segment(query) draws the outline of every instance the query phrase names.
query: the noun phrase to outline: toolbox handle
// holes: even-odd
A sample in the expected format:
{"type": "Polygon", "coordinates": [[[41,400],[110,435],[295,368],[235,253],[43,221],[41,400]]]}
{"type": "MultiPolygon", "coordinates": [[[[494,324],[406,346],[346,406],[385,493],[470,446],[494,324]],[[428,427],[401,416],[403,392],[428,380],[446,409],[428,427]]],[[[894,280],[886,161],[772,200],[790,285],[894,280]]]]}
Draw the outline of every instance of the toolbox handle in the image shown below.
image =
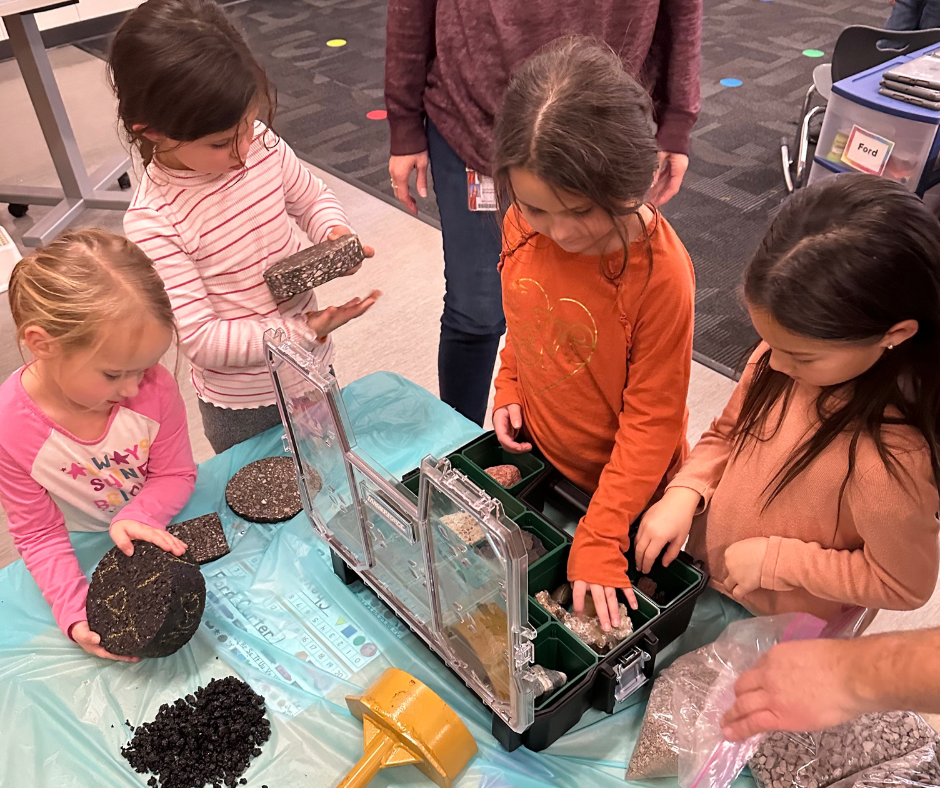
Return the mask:
{"type": "Polygon", "coordinates": [[[359,496],[363,503],[387,522],[410,544],[415,544],[417,540],[415,525],[417,521],[417,510],[367,463],[353,451],[346,451],[347,465],[356,468],[365,478],[359,480],[359,496]]]}

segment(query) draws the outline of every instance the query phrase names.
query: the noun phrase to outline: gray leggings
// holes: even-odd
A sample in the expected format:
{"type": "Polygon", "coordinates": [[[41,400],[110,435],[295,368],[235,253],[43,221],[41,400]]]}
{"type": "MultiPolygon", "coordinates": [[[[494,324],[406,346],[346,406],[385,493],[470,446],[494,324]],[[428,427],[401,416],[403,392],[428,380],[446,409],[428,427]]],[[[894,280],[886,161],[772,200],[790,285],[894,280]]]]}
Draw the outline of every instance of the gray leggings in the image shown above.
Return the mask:
{"type": "MultiPolygon", "coordinates": [[[[214,451],[218,454],[239,443],[249,439],[282,423],[277,405],[248,409],[233,409],[220,407],[198,399],[199,408],[205,434],[214,451]]],[[[331,364],[329,368],[331,374],[335,377],[335,373],[331,364]]]]}
{"type": "Polygon", "coordinates": [[[198,401],[204,432],[214,451],[218,454],[240,442],[247,440],[281,423],[281,419],[277,405],[245,409],[233,409],[216,406],[199,399],[198,401]]]}

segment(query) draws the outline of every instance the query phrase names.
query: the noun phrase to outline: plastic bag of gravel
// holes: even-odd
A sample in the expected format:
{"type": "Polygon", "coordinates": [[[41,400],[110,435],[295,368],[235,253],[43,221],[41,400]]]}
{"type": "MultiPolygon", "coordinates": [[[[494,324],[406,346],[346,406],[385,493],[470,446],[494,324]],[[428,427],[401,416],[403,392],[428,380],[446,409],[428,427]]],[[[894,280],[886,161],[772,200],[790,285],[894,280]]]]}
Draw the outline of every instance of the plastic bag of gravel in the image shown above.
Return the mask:
{"type": "Polygon", "coordinates": [[[639,780],[677,776],[679,755],[676,724],[673,706],[673,697],[677,689],[690,699],[690,717],[694,708],[700,710],[711,685],[719,672],[709,664],[708,648],[704,647],[679,658],[656,679],[652,689],[635,748],[625,775],[625,780],[639,780]]]}
{"type": "Polygon", "coordinates": [[[836,784],[854,786],[852,782],[844,783],[846,778],[889,763],[928,746],[934,746],[938,740],[936,732],[919,716],[910,712],[872,713],[831,729],[803,734],[776,732],[763,737],[749,764],[752,774],[759,788],[827,788],[836,784]]]}
{"type": "Polygon", "coordinates": [[[928,745],[899,758],[871,768],[833,784],[832,788],[932,788],[940,785],[940,763],[937,759],[936,745],[928,745]]]}
{"type": "Polygon", "coordinates": [[[706,648],[710,665],[718,674],[708,691],[704,701],[677,687],[673,698],[679,753],[679,782],[682,788],[728,788],[748,762],[760,742],[757,736],[743,742],[729,742],[724,739],[721,727],[722,718],[735,701],[734,686],[740,676],[754,667],[758,660],[777,643],[818,637],[825,627],[825,622],[808,614],[789,614],[736,621],[728,626],[717,641],[706,648]]]}

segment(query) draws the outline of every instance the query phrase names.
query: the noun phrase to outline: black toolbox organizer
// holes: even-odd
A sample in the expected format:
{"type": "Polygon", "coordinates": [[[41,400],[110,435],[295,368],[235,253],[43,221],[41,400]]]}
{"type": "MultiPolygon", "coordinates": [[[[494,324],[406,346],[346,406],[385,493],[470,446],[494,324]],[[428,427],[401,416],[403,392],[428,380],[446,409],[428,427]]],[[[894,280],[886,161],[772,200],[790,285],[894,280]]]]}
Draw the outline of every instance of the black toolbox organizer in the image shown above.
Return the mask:
{"type": "MultiPolygon", "coordinates": [[[[452,465],[486,493],[501,502],[508,518],[539,538],[549,552],[528,567],[529,623],[536,631],[534,663],[567,673],[569,683],[536,704],[534,722],[523,733],[513,732],[499,716],[493,714],[492,734],[508,752],[522,746],[534,751],[544,750],[577,724],[590,707],[612,714],[637,702],[639,690],[653,677],[658,651],[677,639],[689,626],[696,601],[708,585],[708,573],[684,551],[667,569],[658,560],[649,576],[657,585],[658,604],[634,588],[641,609],[630,612],[635,633],[605,656],[597,654],[535,602],[534,594],[543,590],[551,591],[567,579],[567,561],[573,539],[566,528],[572,530],[590,503],[590,496],[569,482],[535,452],[516,456],[503,450],[491,431],[447,456],[452,465]],[[506,490],[484,472],[485,466],[511,464],[519,467],[523,477],[521,482],[506,490]]],[[[334,568],[345,583],[359,578],[334,553],[334,568]]],[[[403,485],[417,495],[420,469],[416,469],[403,477],[403,485]]],[[[639,574],[632,568],[630,576],[635,588],[639,574]]]]}

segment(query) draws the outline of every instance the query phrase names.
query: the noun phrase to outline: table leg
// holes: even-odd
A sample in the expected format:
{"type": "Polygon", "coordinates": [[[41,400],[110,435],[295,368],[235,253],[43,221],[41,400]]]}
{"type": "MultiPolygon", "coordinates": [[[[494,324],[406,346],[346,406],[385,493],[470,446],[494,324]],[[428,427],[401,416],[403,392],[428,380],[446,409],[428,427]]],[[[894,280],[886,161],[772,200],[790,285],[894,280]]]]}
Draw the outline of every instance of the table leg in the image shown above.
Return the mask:
{"type": "Polygon", "coordinates": [[[84,164],[33,13],[3,17],[14,54],[20,69],[62,187],[61,191],[42,188],[0,187],[0,201],[25,204],[55,204],[55,208],[34,226],[23,238],[25,246],[38,246],[50,241],[88,208],[127,209],[131,195],[105,191],[106,187],[131,167],[130,159],[126,156],[110,161],[89,177],[84,164]]]}
{"type": "Polygon", "coordinates": [[[30,13],[5,17],[4,21],[15,57],[21,72],[59,178],[66,197],[80,198],[90,196],[92,189],[80,152],[39,31],[35,16],[30,13]]]}

